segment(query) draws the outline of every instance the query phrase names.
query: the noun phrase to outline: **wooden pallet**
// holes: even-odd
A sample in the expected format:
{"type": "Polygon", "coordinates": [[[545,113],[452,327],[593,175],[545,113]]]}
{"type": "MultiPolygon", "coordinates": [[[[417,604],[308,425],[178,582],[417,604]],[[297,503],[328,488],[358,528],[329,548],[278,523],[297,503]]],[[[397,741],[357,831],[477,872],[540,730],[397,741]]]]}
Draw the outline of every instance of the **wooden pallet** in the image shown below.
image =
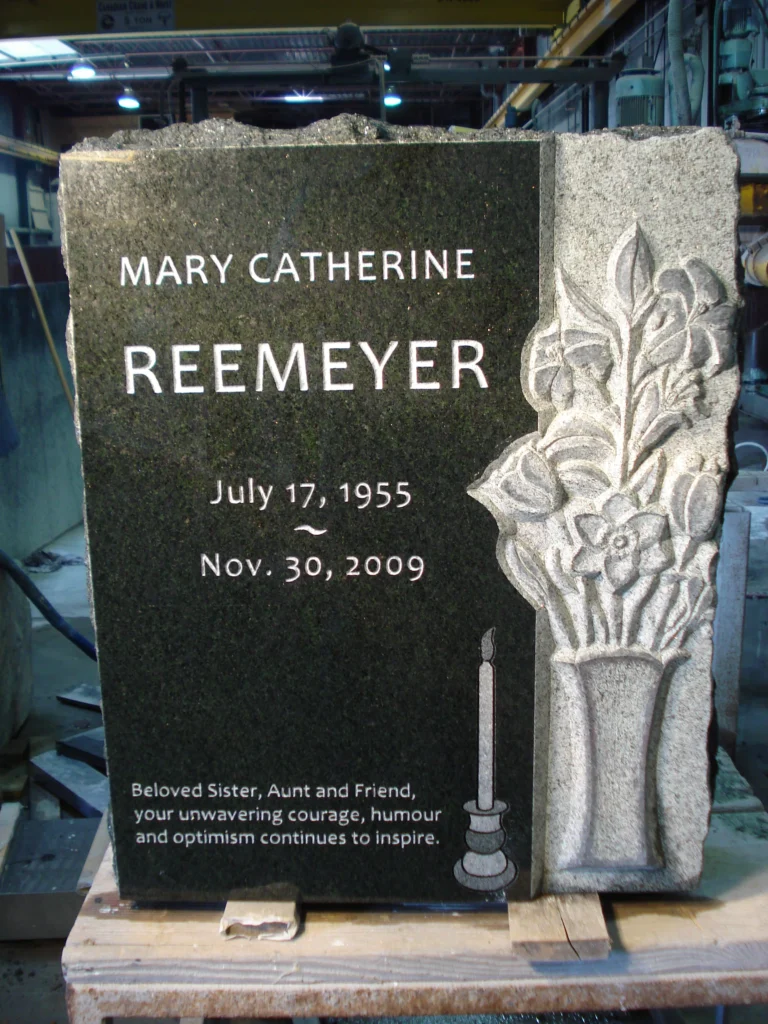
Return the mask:
{"type": "MultiPolygon", "coordinates": [[[[280,1017],[414,1015],[604,1010],[768,1001],[768,814],[715,814],[706,849],[706,869],[700,889],[690,898],[616,897],[603,899],[612,947],[607,959],[537,962],[512,953],[508,915],[490,912],[443,914],[308,910],[297,938],[286,942],[227,940],[219,932],[220,910],[140,909],[118,898],[109,850],[62,954],[71,1024],[96,1024],[109,1017],[280,1017]]],[[[569,931],[559,910],[560,924],[569,931]]]]}

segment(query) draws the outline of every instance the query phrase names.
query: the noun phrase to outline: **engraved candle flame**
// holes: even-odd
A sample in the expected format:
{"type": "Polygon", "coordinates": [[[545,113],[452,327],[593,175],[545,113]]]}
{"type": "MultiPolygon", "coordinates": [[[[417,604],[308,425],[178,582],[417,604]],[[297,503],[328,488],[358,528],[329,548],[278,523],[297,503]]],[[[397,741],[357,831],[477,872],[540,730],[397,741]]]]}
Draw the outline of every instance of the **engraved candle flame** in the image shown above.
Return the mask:
{"type": "Polygon", "coordinates": [[[482,810],[490,810],[494,804],[494,755],[495,739],[494,735],[495,723],[495,670],[493,664],[495,652],[495,628],[491,628],[483,636],[481,642],[481,655],[483,660],[479,670],[478,754],[478,784],[477,807],[482,810]]]}

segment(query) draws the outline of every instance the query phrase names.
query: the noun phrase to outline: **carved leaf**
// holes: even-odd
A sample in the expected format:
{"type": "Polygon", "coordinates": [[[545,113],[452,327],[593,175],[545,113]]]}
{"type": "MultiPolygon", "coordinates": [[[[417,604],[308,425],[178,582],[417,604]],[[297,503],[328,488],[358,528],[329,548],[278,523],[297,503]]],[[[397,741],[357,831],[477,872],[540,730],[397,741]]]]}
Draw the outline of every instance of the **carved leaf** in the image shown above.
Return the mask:
{"type": "Polygon", "coordinates": [[[572,374],[569,368],[564,365],[560,365],[554,377],[550,390],[550,396],[552,404],[560,411],[566,408],[570,403],[574,393],[573,378],[572,374]]]}
{"type": "Polygon", "coordinates": [[[688,313],[682,293],[668,293],[661,296],[658,300],[644,327],[642,350],[644,358],[653,366],[660,366],[680,359],[688,345],[688,313]]]}
{"type": "Polygon", "coordinates": [[[684,422],[687,418],[679,411],[665,411],[656,416],[640,439],[638,447],[642,450],[659,443],[684,422]]]}
{"type": "Polygon", "coordinates": [[[653,272],[653,261],[647,242],[637,222],[620,237],[609,259],[609,282],[613,284],[621,305],[627,314],[631,314],[639,309],[650,296],[653,272]]]}
{"type": "Polygon", "coordinates": [[[545,554],[545,563],[548,573],[555,585],[561,593],[577,593],[577,588],[572,578],[564,570],[562,564],[562,554],[559,548],[551,547],[545,554]]]}
{"type": "Polygon", "coordinates": [[[683,374],[672,384],[667,393],[667,404],[672,407],[683,408],[693,408],[700,392],[701,374],[697,370],[696,372],[683,374]]]}
{"type": "Polygon", "coordinates": [[[732,305],[722,305],[714,307],[696,319],[694,328],[695,332],[702,332],[709,344],[710,356],[705,368],[705,376],[710,377],[721,370],[732,365],[735,353],[734,330],[736,311],[732,305]]]}
{"type": "Polygon", "coordinates": [[[558,465],[564,461],[584,459],[599,464],[612,456],[615,451],[615,443],[612,433],[597,420],[581,411],[571,409],[560,413],[555,417],[539,445],[540,449],[546,452],[549,459],[558,465]]]}
{"type": "Polygon", "coordinates": [[[507,537],[503,546],[504,555],[508,572],[515,584],[526,599],[535,607],[543,607],[545,603],[545,592],[541,579],[541,571],[532,553],[523,545],[515,539],[507,537]]]}
{"type": "Polygon", "coordinates": [[[634,413],[633,434],[637,437],[641,437],[652,421],[658,415],[661,405],[661,388],[658,380],[654,380],[642,391],[634,413]]]}
{"type": "Polygon", "coordinates": [[[647,459],[633,475],[626,488],[636,495],[641,505],[645,506],[653,501],[660,488],[664,466],[664,453],[659,449],[647,459]]]}
{"type": "Polygon", "coordinates": [[[692,309],[695,299],[695,292],[693,282],[684,270],[675,268],[662,271],[658,276],[655,289],[661,294],[672,294],[679,293],[687,310],[692,309]]]}
{"type": "Polygon", "coordinates": [[[569,308],[581,316],[588,325],[594,326],[601,325],[609,334],[616,333],[616,325],[613,320],[603,309],[590,299],[582,289],[572,281],[566,273],[559,270],[556,274],[556,281],[558,305],[562,315],[562,319],[570,321],[569,308]]]}
{"type": "Polygon", "coordinates": [[[530,377],[531,390],[534,396],[541,401],[548,401],[553,381],[561,366],[559,362],[553,361],[548,363],[543,363],[538,366],[531,368],[530,377]]]}
{"type": "Polygon", "coordinates": [[[692,258],[685,261],[684,266],[686,272],[695,289],[696,298],[701,305],[713,306],[722,302],[725,297],[724,289],[714,273],[700,259],[692,258]]]}
{"type": "Polygon", "coordinates": [[[582,460],[568,461],[559,466],[558,471],[561,482],[570,497],[580,497],[592,499],[598,499],[611,484],[610,478],[602,469],[590,462],[582,460]]]}

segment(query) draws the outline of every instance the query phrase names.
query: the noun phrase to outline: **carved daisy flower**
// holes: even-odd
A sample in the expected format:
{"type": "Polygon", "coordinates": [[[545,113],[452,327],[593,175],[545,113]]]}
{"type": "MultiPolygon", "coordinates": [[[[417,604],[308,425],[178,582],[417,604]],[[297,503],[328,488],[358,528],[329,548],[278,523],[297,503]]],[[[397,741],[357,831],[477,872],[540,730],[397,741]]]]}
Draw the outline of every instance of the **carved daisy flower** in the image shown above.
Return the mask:
{"type": "Polygon", "coordinates": [[[632,501],[624,495],[615,494],[603,505],[602,514],[582,514],[575,517],[575,526],[583,545],[575,554],[572,565],[574,573],[588,577],[604,576],[614,591],[624,590],[640,576],[655,575],[671,564],[671,556],[661,547],[668,534],[667,518],[663,515],[650,512],[638,512],[632,501]]]}

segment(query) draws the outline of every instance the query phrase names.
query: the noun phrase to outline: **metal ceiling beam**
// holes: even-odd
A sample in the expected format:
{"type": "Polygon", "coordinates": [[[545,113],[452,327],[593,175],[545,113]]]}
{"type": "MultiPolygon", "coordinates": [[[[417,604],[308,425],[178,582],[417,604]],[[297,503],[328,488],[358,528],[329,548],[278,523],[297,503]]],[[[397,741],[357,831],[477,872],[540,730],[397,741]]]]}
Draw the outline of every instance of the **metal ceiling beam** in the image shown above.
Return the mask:
{"type": "Polygon", "coordinates": [[[54,166],[58,166],[60,154],[56,151],[45,147],[9,137],[0,134],[0,154],[12,156],[17,158],[46,164],[54,166]]]}
{"type": "Polygon", "coordinates": [[[589,66],[547,67],[542,66],[501,68],[453,69],[412,68],[409,74],[403,76],[387,75],[387,83],[397,85],[410,83],[437,82],[444,84],[460,84],[503,85],[515,83],[580,84],[611,80],[622,70],[625,60],[623,56],[589,66]]]}
{"type": "MultiPolygon", "coordinates": [[[[551,58],[575,57],[583,55],[612,25],[632,7],[636,0],[590,0],[586,7],[581,10],[536,67],[546,68],[552,64],[551,58]]],[[[523,84],[503,102],[484,127],[495,127],[504,125],[507,108],[512,107],[518,110],[527,110],[546,89],[545,85],[523,84]]]]}
{"type": "MultiPolygon", "coordinates": [[[[490,68],[480,67],[473,68],[413,67],[407,72],[387,74],[387,85],[402,86],[431,83],[446,85],[502,85],[516,83],[586,83],[611,80],[624,67],[624,56],[589,66],[567,66],[490,68]]],[[[231,70],[227,68],[209,68],[204,74],[186,73],[178,78],[193,88],[215,89],[219,83],[255,86],[259,85],[289,87],[299,84],[328,85],[360,84],[371,82],[371,67],[367,64],[357,68],[341,69],[327,65],[322,67],[280,66],[270,67],[258,64],[231,70]]]]}
{"type": "MultiPolygon", "coordinates": [[[[327,0],[320,6],[313,0],[283,0],[278,4],[259,4],[255,10],[252,0],[230,0],[226,3],[212,4],[207,0],[185,0],[176,4],[173,28],[199,34],[216,29],[236,30],[244,34],[255,28],[282,30],[301,28],[316,31],[351,19],[366,27],[418,28],[451,26],[482,27],[526,26],[547,28],[562,22],[565,0],[484,0],[480,3],[436,3],[432,0],[327,0]],[[322,16],[323,24],[317,25],[318,16],[322,16]]],[[[0,37],[39,36],[73,37],[101,32],[95,0],[35,0],[5,0],[0,7],[0,37]]]]}

